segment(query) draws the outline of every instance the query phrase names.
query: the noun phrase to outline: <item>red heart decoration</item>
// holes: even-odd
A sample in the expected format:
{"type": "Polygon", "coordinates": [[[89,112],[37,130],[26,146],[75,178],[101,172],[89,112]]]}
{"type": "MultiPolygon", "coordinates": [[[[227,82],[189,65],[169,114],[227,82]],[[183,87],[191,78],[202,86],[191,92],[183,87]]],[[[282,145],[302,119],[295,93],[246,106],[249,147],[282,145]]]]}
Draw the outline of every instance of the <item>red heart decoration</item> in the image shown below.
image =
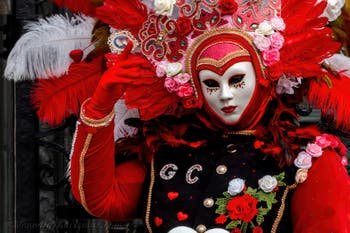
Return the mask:
{"type": "Polygon", "coordinates": [[[173,200],[177,198],[178,198],[179,194],[178,192],[169,192],[167,195],[169,199],[169,200],[173,200]]]}
{"type": "Polygon", "coordinates": [[[159,227],[161,224],[162,226],[163,220],[163,219],[159,217],[155,217],[154,221],[156,226],[159,227]]]}
{"type": "Polygon", "coordinates": [[[182,212],[178,212],[177,215],[178,220],[180,221],[184,221],[188,219],[188,214],[182,212]]]}
{"type": "Polygon", "coordinates": [[[73,61],[77,63],[81,61],[83,57],[83,51],[79,49],[75,49],[77,50],[72,50],[69,54],[69,55],[73,60],[73,61]]]}

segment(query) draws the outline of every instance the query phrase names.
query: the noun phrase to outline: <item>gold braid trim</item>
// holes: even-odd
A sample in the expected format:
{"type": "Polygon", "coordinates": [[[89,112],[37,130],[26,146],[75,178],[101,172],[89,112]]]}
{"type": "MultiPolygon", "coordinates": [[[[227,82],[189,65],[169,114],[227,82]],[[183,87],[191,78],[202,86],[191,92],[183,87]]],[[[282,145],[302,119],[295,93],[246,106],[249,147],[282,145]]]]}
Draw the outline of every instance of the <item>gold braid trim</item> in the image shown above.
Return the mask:
{"type": "Polygon", "coordinates": [[[83,184],[84,180],[84,176],[85,170],[84,164],[85,156],[89,147],[93,135],[92,133],[88,133],[88,134],[85,141],[83,149],[80,155],[79,163],[80,167],[79,178],[78,187],[82,204],[85,210],[91,215],[93,215],[88,208],[86,202],[83,184]]]}
{"type": "Polygon", "coordinates": [[[147,206],[145,219],[147,228],[149,233],[151,233],[153,232],[151,227],[150,224],[150,219],[151,206],[152,196],[153,188],[155,180],[154,167],[154,159],[152,159],[151,164],[151,169],[150,173],[151,177],[149,188],[148,196],[147,201],[147,206]]]}
{"type": "Polygon", "coordinates": [[[85,115],[85,107],[84,109],[85,104],[92,98],[87,98],[83,103],[80,110],[80,120],[85,124],[88,126],[96,128],[99,127],[104,127],[109,125],[110,123],[114,118],[115,114],[114,109],[108,115],[101,119],[94,119],[90,118],[85,115]]]}
{"type": "Polygon", "coordinates": [[[277,229],[282,218],[284,213],[285,208],[285,204],[286,198],[288,194],[289,191],[295,189],[297,187],[298,183],[295,183],[292,185],[287,186],[283,194],[281,201],[281,205],[278,211],[277,216],[272,227],[271,232],[272,233],[276,233],[277,229]]]}
{"type": "Polygon", "coordinates": [[[216,60],[212,58],[206,58],[200,59],[197,63],[196,67],[200,66],[201,65],[207,64],[212,65],[218,68],[221,67],[229,61],[237,57],[248,56],[250,56],[248,52],[249,51],[244,50],[241,50],[237,51],[230,53],[223,58],[219,60],[216,60]]]}
{"type": "Polygon", "coordinates": [[[249,136],[250,135],[254,135],[256,132],[256,130],[242,130],[238,131],[232,131],[224,132],[222,136],[222,137],[227,138],[230,136],[228,135],[245,135],[249,136]]]}

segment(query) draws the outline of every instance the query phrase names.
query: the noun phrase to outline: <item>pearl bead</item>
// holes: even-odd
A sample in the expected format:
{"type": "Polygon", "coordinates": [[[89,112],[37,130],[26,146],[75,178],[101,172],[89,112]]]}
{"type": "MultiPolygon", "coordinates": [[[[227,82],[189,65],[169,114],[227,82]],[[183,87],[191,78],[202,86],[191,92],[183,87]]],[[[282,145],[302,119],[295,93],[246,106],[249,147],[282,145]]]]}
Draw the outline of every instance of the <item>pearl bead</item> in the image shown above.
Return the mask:
{"type": "Polygon", "coordinates": [[[227,167],[224,165],[219,165],[216,169],[217,174],[223,175],[224,174],[227,172],[227,167]]]}
{"type": "Polygon", "coordinates": [[[214,200],[211,198],[207,198],[203,201],[203,205],[207,208],[211,208],[214,204],[214,200]]]}

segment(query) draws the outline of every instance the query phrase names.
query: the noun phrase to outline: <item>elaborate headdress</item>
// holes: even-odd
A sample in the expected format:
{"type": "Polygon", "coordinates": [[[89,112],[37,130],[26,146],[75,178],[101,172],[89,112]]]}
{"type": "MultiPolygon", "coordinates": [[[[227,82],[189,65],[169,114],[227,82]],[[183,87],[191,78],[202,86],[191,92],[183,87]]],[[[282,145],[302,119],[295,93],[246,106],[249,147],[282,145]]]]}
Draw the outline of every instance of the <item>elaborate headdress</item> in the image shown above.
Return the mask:
{"type": "MultiPolygon", "coordinates": [[[[80,104],[93,93],[95,87],[105,68],[105,57],[108,61],[106,66],[113,65],[114,53],[121,53],[128,42],[133,41],[133,53],[142,53],[157,68],[154,77],[135,80],[127,87],[123,98],[127,107],[137,109],[141,119],[148,120],[164,114],[175,114],[179,108],[202,108],[202,103],[195,77],[199,57],[207,56],[199,52],[216,43],[234,44],[234,40],[240,41],[235,46],[241,46],[240,51],[248,53],[252,62],[265,98],[269,100],[273,98],[281,102],[282,97],[296,95],[295,89],[299,88],[312,104],[321,109],[324,114],[333,116],[337,125],[345,129],[350,129],[350,110],[346,106],[349,99],[350,72],[344,69],[344,65],[337,66],[331,63],[335,60],[333,55],[339,51],[341,44],[332,40],[332,29],[328,27],[327,2],[314,0],[308,1],[248,0],[158,0],[143,2],[139,0],[88,0],[53,0],[57,5],[66,7],[74,12],[80,12],[88,16],[76,15],[71,18],[60,16],[53,16],[31,24],[27,27],[29,31],[19,40],[9,56],[5,76],[13,80],[37,79],[33,93],[33,102],[41,120],[56,125],[71,114],[78,114],[80,104]]],[[[293,116],[297,113],[284,105],[277,105],[284,107],[275,109],[275,116],[289,110],[293,116]]],[[[339,54],[340,61],[335,64],[350,62],[348,58],[339,54]]],[[[266,107],[267,102],[262,102],[262,110],[266,107]]]]}

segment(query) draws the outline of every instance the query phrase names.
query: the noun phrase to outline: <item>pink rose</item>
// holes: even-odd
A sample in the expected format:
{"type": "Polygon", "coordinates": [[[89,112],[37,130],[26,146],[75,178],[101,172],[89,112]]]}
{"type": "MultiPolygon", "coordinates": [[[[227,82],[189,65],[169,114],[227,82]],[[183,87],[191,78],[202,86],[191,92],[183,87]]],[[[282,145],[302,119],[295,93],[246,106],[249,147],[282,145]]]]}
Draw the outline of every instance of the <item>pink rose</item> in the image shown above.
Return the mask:
{"type": "Polygon", "coordinates": [[[180,97],[187,97],[192,96],[192,95],[194,91],[192,86],[188,83],[184,84],[183,84],[179,86],[177,94],[180,97]]]}
{"type": "Polygon", "coordinates": [[[254,43],[259,50],[261,51],[265,51],[269,49],[271,45],[271,41],[266,37],[262,35],[255,35],[254,39],[254,43]]]}
{"type": "Polygon", "coordinates": [[[314,143],[308,143],[307,147],[306,148],[306,152],[312,156],[313,157],[320,157],[323,153],[323,152],[322,148],[318,145],[314,143]]]}
{"type": "Polygon", "coordinates": [[[170,93],[175,92],[179,90],[179,87],[176,81],[172,78],[166,77],[168,78],[165,78],[164,86],[166,87],[166,88],[170,93]]]}
{"type": "Polygon", "coordinates": [[[303,151],[299,153],[297,157],[294,161],[294,165],[299,168],[305,169],[309,169],[312,165],[312,159],[311,155],[310,155],[304,151],[303,151]]]}
{"type": "Polygon", "coordinates": [[[280,59],[280,54],[278,49],[272,49],[265,51],[262,53],[263,57],[263,58],[265,65],[269,66],[274,64],[278,62],[280,59]]]}
{"type": "Polygon", "coordinates": [[[339,142],[335,136],[328,134],[322,134],[321,136],[325,137],[328,142],[329,140],[330,144],[329,146],[334,149],[335,148],[339,146],[339,142]]]}
{"type": "Polygon", "coordinates": [[[282,48],[284,42],[284,38],[281,33],[277,32],[275,32],[275,33],[269,36],[270,42],[271,40],[271,45],[273,48],[280,49],[282,48]]]}
{"type": "Polygon", "coordinates": [[[281,31],[285,30],[285,26],[286,26],[282,18],[280,17],[275,17],[270,20],[270,21],[272,28],[276,30],[281,31]]]}
{"type": "Polygon", "coordinates": [[[186,73],[181,73],[177,75],[174,78],[175,81],[179,84],[183,84],[187,83],[190,79],[190,75],[186,73]]]}
{"type": "Polygon", "coordinates": [[[294,94],[294,88],[298,87],[299,83],[297,82],[295,82],[288,78],[283,77],[279,79],[277,84],[276,87],[276,93],[281,94],[285,93],[288,94],[294,94]]]}
{"type": "Polygon", "coordinates": [[[160,63],[156,64],[156,73],[157,77],[161,77],[160,78],[165,76],[166,72],[166,66],[165,62],[158,62],[160,63]]]}
{"type": "Polygon", "coordinates": [[[331,142],[327,140],[327,138],[323,136],[317,136],[316,139],[315,143],[322,148],[325,148],[331,145],[331,142]]]}

